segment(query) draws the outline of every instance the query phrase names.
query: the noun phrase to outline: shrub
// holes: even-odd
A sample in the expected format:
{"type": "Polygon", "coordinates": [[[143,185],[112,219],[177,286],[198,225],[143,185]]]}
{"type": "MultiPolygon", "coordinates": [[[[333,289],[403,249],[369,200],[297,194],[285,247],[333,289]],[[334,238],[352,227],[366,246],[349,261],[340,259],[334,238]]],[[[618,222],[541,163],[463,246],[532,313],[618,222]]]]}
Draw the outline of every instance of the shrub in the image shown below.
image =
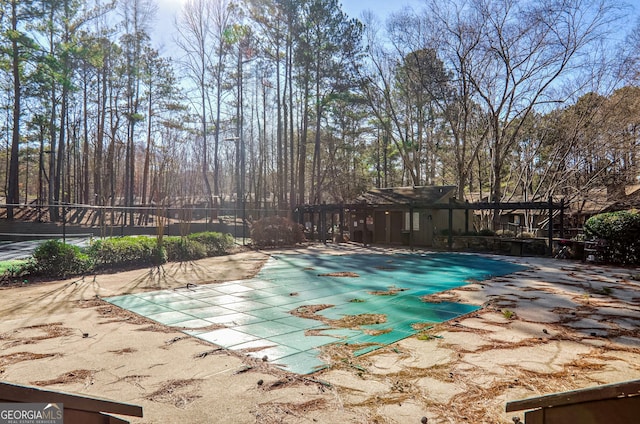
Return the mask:
{"type": "Polygon", "coordinates": [[[253,223],[251,230],[251,236],[253,243],[256,247],[274,247],[293,246],[304,241],[303,226],[288,219],[277,216],[272,216],[261,219],[253,223]]]}
{"type": "Polygon", "coordinates": [[[514,237],[515,235],[515,233],[513,231],[509,230],[499,230],[494,233],[498,236],[503,237],[514,237]]]}
{"type": "Polygon", "coordinates": [[[88,255],[81,250],[78,246],[66,244],[57,240],[48,240],[37,247],[32,255],[33,259],[33,273],[48,277],[64,277],[86,273],[92,270],[92,261],[88,255]]]}
{"type": "Polygon", "coordinates": [[[485,228],[486,229],[481,229],[478,233],[479,236],[495,236],[495,232],[493,230],[485,228]]]}
{"type": "Polygon", "coordinates": [[[35,271],[35,261],[31,258],[27,259],[9,260],[0,262],[0,281],[15,281],[27,277],[35,271]]]}
{"type": "Polygon", "coordinates": [[[143,236],[128,236],[124,237],[118,237],[99,240],[93,243],[88,252],[94,260],[97,268],[126,267],[153,265],[159,265],[166,262],[166,253],[163,248],[159,246],[155,238],[143,236]]]}
{"type": "Polygon", "coordinates": [[[590,218],[585,224],[584,228],[586,238],[605,239],[608,243],[607,259],[614,263],[627,264],[635,264],[640,263],[640,213],[635,210],[627,210],[600,214],[590,218]]]}
{"type": "Polygon", "coordinates": [[[218,256],[226,254],[233,247],[234,241],[232,234],[225,234],[214,232],[202,232],[200,233],[194,233],[189,235],[187,239],[196,241],[204,245],[206,249],[206,256],[218,256]]]}
{"type": "Polygon", "coordinates": [[[187,237],[173,236],[164,237],[163,241],[163,245],[166,249],[168,261],[184,261],[201,259],[207,257],[207,247],[202,243],[187,237]]]}

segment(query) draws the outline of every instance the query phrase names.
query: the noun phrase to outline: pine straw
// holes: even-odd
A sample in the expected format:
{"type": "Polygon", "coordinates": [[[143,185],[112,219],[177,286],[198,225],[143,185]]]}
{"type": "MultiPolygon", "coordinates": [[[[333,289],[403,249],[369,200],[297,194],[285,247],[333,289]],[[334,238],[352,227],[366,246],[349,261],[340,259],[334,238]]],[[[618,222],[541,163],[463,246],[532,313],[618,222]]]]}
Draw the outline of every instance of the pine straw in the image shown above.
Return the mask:
{"type": "Polygon", "coordinates": [[[385,296],[393,296],[400,292],[406,291],[410,289],[404,288],[400,288],[393,286],[391,286],[385,291],[380,290],[376,291],[369,291],[368,293],[372,295],[385,296]]]}
{"type": "Polygon", "coordinates": [[[301,318],[314,319],[318,320],[322,317],[315,314],[320,311],[335,306],[330,304],[319,304],[317,305],[304,305],[299,307],[289,312],[290,314],[301,318]]]}
{"type": "Polygon", "coordinates": [[[128,347],[129,348],[125,348],[117,350],[111,350],[108,352],[113,353],[118,355],[122,355],[124,354],[137,352],[137,349],[128,347]]]}
{"type": "MultiPolygon", "coordinates": [[[[483,386],[477,384],[477,374],[466,372],[453,374],[448,370],[455,369],[456,363],[441,364],[431,368],[407,368],[386,377],[392,380],[392,387],[399,388],[395,382],[414,381],[421,378],[428,377],[445,382],[453,382],[462,388],[461,392],[455,395],[446,403],[437,403],[410,385],[399,386],[412,398],[421,400],[435,416],[437,422],[450,420],[452,416],[461,421],[470,422],[486,422],[487,417],[498,416],[501,412],[503,405],[491,401],[506,396],[512,390],[518,387],[528,390],[535,395],[573,390],[592,382],[587,376],[589,372],[598,371],[606,368],[606,361],[616,359],[603,355],[604,351],[595,350],[564,365],[560,371],[550,373],[538,372],[515,366],[509,368],[510,376],[506,378],[502,376],[495,376],[498,380],[489,385],[483,386]]],[[[377,398],[372,398],[358,405],[373,407],[383,402],[377,398]]],[[[398,399],[398,395],[390,397],[394,401],[398,399]]]]}
{"type": "Polygon", "coordinates": [[[361,326],[365,325],[369,325],[380,324],[385,323],[387,319],[385,314],[360,314],[358,315],[346,315],[338,320],[329,320],[328,318],[326,323],[333,327],[355,329],[361,326]]]}
{"type": "Polygon", "coordinates": [[[4,346],[5,349],[16,346],[21,345],[36,344],[38,341],[73,335],[76,330],[71,329],[63,326],[61,322],[55,322],[18,328],[11,333],[5,333],[0,336],[0,340],[6,340],[7,342],[4,346]]]}
{"type": "Polygon", "coordinates": [[[36,360],[45,358],[49,358],[63,356],[59,353],[51,353],[45,354],[29,352],[16,352],[14,353],[8,354],[0,356],[0,373],[4,372],[5,367],[21,362],[26,361],[36,360]]]}
{"type": "Polygon", "coordinates": [[[356,278],[360,277],[358,273],[352,272],[334,272],[330,273],[318,274],[318,276],[323,277],[343,277],[356,278]]]}
{"type": "Polygon", "coordinates": [[[32,381],[31,384],[41,386],[46,386],[60,384],[83,383],[86,385],[90,385],[93,381],[93,377],[96,371],[92,370],[81,369],[77,369],[64,373],[53,379],[48,380],[44,380],[32,381]]]}
{"type": "MultiPolygon", "coordinates": [[[[289,312],[290,314],[302,318],[318,320],[326,324],[332,328],[338,328],[359,329],[360,326],[367,325],[371,325],[385,323],[387,319],[385,314],[370,314],[346,315],[337,320],[330,319],[321,315],[318,315],[317,312],[333,306],[334,305],[322,304],[317,305],[303,305],[289,312]]],[[[311,335],[310,331],[309,333],[304,333],[311,335]]]]}
{"type": "Polygon", "coordinates": [[[368,335],[374,336],[378,336],[384,334],[390,333],[390,332],[394,330],[391,328],[387,328],[385,329],[381,329],[377,330],[371,329],[367,329],[363,330],[364,333],[368,335]]]}
{"type": "Polygon", "coordinates": [[[476,292],[481,290],[481,288],[474,285],[468,285],[466,286],[461,286],[451,290],[453,291],[472,292],[476,292]]]}
{"type": "Polygon", "coordinates": [[[136,325],[145,325],[147,326],[137,329],[137,331],[149,331],[167,333],[174,333],[180,330],[156,322],[147,318],[111,304],[103,304],[96,309],[101,318],[106,319],[99,324],[126,323],[136,325]]]}
{"type": "Polygon", "coordinates": [[[446,292],[441,292],[423,296],[420,298],[422,302],[429,303],[455,302],[459,303],[461,299],[460,295],[452,291],[448,291],[446,292]]]}
{"type": "Polygon", "coordinates": [[[165,333],[174,333],[179,330],[177,330],[174,328],[165,325],[159,324],[155,322],[147,326],[138,329],[135,331],[147,331],[165,333]]]}
{"type": "MultiPolygon", "coordinates": [[[[77,306],[84,308],[95,308],[100,317],[104,319],[100,324],[122,323],[123,322],[135,325],[147,325],[136,330],[140,331],[150,331],[166,333],[172,333],[187,328],[176,327],[176,328],[160,324],[150,319],[127,310],[111,304],[100,299],[91,299],[89,300],[81,300],[77,302],[77,306]]],[[[219,329],[219,325],[212,329],[219,329]]],[[[214,327],[214,325],[205,327],[205,328],[214,327]]]]}
{"type": "MultiPolygon", "coordinates": [[[[449,422],[453,417],[462,422],[487,422],[487,417],[495,417],[502,414],[503,404],[494,401],[508,395],[511,391],[519,387],[530,391],[533,395],[570,390],[581,387],[591,381],[583,376],[592,371],[597,371],[606,367],[605,361],[611,360],[596,350],[568,363],[560,371],[549,373],[537,372],[514,366],[509,368],[510,376],[506,377],[495,375],[496,381],[483,386],[477,383],[479,375],[472,371],[464,371],[460,373],[453,373],[457,366],[463,364],[462,359],[455,359],[451,363],[440,364],[425,368],[407,367],[395,373],[383,375],[366,374],[367,380],[374,380],[390,386],[389,392],[383,395],[373,395],[363,400],[345,405],[350,408],[359,407],[374,412],[384,405],[395,405],[411,400],[425,406],[436,422],[449,422]],[[436,402],[428,396],[428,391],[415,384],[421,378],[431,378],[443,382],[454,383],[461,389],[459,393],[452,396],[448,402],[436,402]]],[[[365,368],[366,364],[361,357],[357,363],[348,355],[352,350],[361,346],[354,347],[344,346],[333,348],[332,367],[340,367],[361,375],[367,372],[365,368]]],[[[352,393],[359,398],[363,393],[355,389],[340,388],[344,395],[352,393]]],[[[533,341],[524,341],[510,346],[523,345],[533,341]]],[[[386,422],[381,417],[379,422],[386,422]]]]}
{"type": "Polygon", "coordinates": [[[178,408],[184,408],[195,400],[203,397],[196,392],[196,391],[202,379],[176,379],[166,381],[155,391],[145,396],[145,399],[156,402],[171,404],[178,408]],[[196,386],[194,390],[193,386],[196,386]]]}
{"type": "MultiPolygon", "coordinates": [[[[326,331],[330,328],[314,328],[312,329],[307,329],[304,331],[304,335],[308,337],[317,336],[326,336],[326,331]]],[[[341,339],[348,338],[345,336],[340,336],[332,335],[332,337],[337,337],[335,338],[341,339]]]]}
{"type": "MultiPolygon", "coordinates": [[[[607,349],[593,351],[565,364],[560,371],[550,373],[538,372],[515,366],[508,367],[512,376],[506,377],[495,375],[496,381],[484,386],[477,385],[478,376],[474,371],[452,372],[458,365],[462,365],[464,351],[456,350],[459,354],[453,362],[441,364],[426,368],[407,367],[395,373],[383,375],[367,374],[367,380],[377,380],[390,386],[390,392],[383,396],[377,395],[346,406],[351,407],[362,407],[374,412],[383,405],[398,404],[410,399],[426,406],[429,413],[434,414],[435,422],[448,422],[453,417],[462,422],[487,422],[487,417],[502,415],[503,405],[492,401],[509,395],[510,391],[519,387],[530,391],[533,395],[577,389],[592,381],[587,376],[592,372],[596,372],[606,368],[607,361],[616,360],[613,356],[606,355],[607,349]],[[461,392],[455,395],[447,402],[439,403],[428,397],[428,393],[415,385],[416,381],[426,377],[445,382],[454,383],[461,388],[461,392]]],[[[497,349],[509,349],[546,343],[548,339],[529,338],[516,343],[505,343],[499,342],[483,348],[479,351],[489,351],[497,349]]],[[[353,347],[343,347],[338,356],[341,360],[342,367],[361,374],[366,371],[363,366],[355,366],[348,354],[353,347]]],[[[437,325],[437,330],[444,328],[447,324],[437,325]]],[[[468,332],[476,332],[473,328],[468,332]]],[[[478,353],[477,350],[469,353],[478,353]]]]}
{"type": "Polygon", "coordinates": [[[263,424],[298,423],[303,421],[308,414],[313,411],[325,410],[331,407],[328,401],[324,398],[317,398],[308,401],[299,403],[291,402],[269,402],[258,404],[253,412],[258,423],[263,424]]]}
{"type": "Polygon", "coordinates": [[[417,331],[423,331],[430,330],[434,328],[434,323],[426,322],[422,322],[424,323],[415,323],[411,325],[412,329],[413,329],[417,331]]]}
{"type": "Polygon", "coordinates": [[[209,325],[200,327],[191,327],[175,326],[170,326],[176,330],[185,331],[203,331],[205,332],[212,331],[224,328],[226,328],[224,325],[220,324],[213,324],[209,325]]]}
{"type": "Polygon", "coordinates": [[[370,366],[370,362],[363,356],[356,357],[354,353],[359,350],[372,346],[379,346],[374,343],[363,343],[361,344],[331,344],[320,347],[321,353],[320,357],[327,365],[331,369],[344,369],[357,372],[360,375],[365,372],[367,367],[370,366]]]}
{"type": "Polygon", "coordinates": [[[75,302],[77,307],[84,308],[92,308],[100,306],[103,306],[108,304],[108,302],[102,300],[96,296],[95,298],[89,299],[85,299],[79,300],[75,302]]]}
{"type": "Polygon", "coordinates": [[[448,363],[442,363],[440,364],[435,364],[429,367],[424,368],[416,367],[405,367],[395,373],[389,375],[391,378],[410,381],[425,378],[430,378],[442,381],[449,381],[450,379],[452,364],[448,363]]]}
{"type": "Polygon", "coordinates": [[[456,321],[454,322],[447,322],[435,325],[434,327],[434,331],[460,332],[472,333],[480,335],[485,334],[490,334],[495,333],[490,330],[477,328],[467,327],[463,325],[456,321]]]}
{"type": "Polygon", "coordinates": [[[561,392],[579,387],[585,383],[575,376],[582,374],[575,370],[567,369],[552,373],[542,373],[524,369],[514,366],[509,369],[514,374],[507,379],[501,379],[485,386],[478,385],[474,375],[467,374],[462,379],[459,374],[454,377],[456,384],[464,388],[461,392],[455,395],[447,403],[436,403],[430,402],[430,410],[436,413],[436,420],[446,420],[453,416],[460,420],[468,422],[486,422],[486,417],[497,416],[501,413],[503,405],[490,401],[503,397],[516,387],[520,387],[530,391],[532,396],[545,393],[561,392]]]}
{"type": "Polygon", "coordinates": [[[150,375],[127,375],[116,380],[115,383],[124,382],[131,384],[141,389],[144,389],[142,385],[140,384],[142,380],[143,380],[150,377],[150,375]]]}
{"type": "Polygon", "coordinates": [[[22,327],[21,330],[36,330],[41,331],[45,334],[38,336],[30,336],[31,339],[38,340],[42,340],[60,337],[72,335],[71,334],[75,331],[67,327],[63,327],[61,322],[57,322],[53,323],[50,323],[30,326],[26,327],[22,327]]]}
{"type": "Polygon", "coordinates": [[[171,345],[179,341],[185,340],[186,339],[190,339],[190,336],[177,336],[173,338],[165,341],[165,345],[171,345]]]}

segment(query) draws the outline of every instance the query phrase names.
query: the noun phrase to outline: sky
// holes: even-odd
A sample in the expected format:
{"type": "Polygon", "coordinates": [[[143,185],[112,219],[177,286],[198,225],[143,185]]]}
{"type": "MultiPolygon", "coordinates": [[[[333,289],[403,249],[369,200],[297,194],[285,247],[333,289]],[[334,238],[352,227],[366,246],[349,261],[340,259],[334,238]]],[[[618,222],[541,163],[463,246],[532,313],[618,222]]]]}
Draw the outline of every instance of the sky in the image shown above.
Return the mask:
{"type": "Polygon", "coordinates": [[[345,13],[351,17],[359,18],[364,10],[370,10],[376,15],[381,18],[390,14],[393,12],[399,11],[406,7],[411,7],[417,10],[421,9],[424,2],[423,0],[404,0],[400,1],[386,0],[342,0],[342,8],[345,13]]]}
{"type": "MultiPolygon", "coordinates": [[[[188,0],[157,0],[158,8],[157,16],[152,36],[155,43],[155,47],[159,49],[160,53],[170,53],[172,49],[173,40],[175,32],[174,25],[175,18],[178,14],[182,6],[188,0]]],[[[342,9],[349,17],[360,18],[363,11],[370,10],[376,15],[381,18],[388,15],[393,12],[401,10],[406,7],[410,7],[419,10],[424,2],[423,0],[342,0],[342,9]]]]}
{"type": "MultiPolygon", "coordinates": [[[[159,50],[161,54],[168,56],[176,56],[171,53],[175,51],[174,43],[175,33],[174,22],[182,6],[188,0],[156,0],[158,5],[158,11],[156,20],[152,37],[155,47],[159,50]]],[[[384,21],[385,17],[394,12],[402,10],[403,8],[410,7],[416,10],[421,10],[425,0],[341,0],[342,8],[347,15],[354,18],[360,18],[363,12],[369,10],[384,21]]],[[[628,0],[625,2],[631,6],[629,13],[626,20],[627,24],[623,25],[619,28],[619,38],[622,41],[627,34],[628,26],[635,24],[640,14],[640,0],[628,0]]],[[[609,0],[615,3],[620,0],[609,0]]]]}

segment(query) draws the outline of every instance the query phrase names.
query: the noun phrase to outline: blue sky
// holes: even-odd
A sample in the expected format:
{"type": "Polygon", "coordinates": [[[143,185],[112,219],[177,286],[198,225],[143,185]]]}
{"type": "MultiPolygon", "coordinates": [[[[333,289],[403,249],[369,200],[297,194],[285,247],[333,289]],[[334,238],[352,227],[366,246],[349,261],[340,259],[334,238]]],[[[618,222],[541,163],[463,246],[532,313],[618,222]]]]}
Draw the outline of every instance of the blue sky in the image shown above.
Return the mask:
{"type": "Polygon", "coordinates": [[[393,12],[398,11],[408,6],[413,8],[419,10],[424,2],[423,0],[402,0],[398,1],[390,0],[342,0],[342,8],[345,13],[352,17],[359,18],[363,10],[371,10],[373,13],[381,18],[393,12]]]}
{"type": "MultiPolygon", "coordinates": [[[[174,26],[174,20],[181,7],[188,0],[157,0],[158,6],[158,13],[154,31],[152,35],[154,41],[155,47],[159,49],[161,53],[170,53],[172,49],[173,37],[175,33],[174,26]]],[[[381,19],[393,12],[398,11],[408,6],[416,10],[420,10],[425,0],[341,0],[343,10],[351,17],[359,18],[364,10],[370,10],[381,19]]],[[[628,27],[634,25],[640,14],[640,0],[628,0],[625,2],[631,6],[631,8],[626,25],[621,26],[620,31],[620,37],[622,40],[628,31],[628,27]]],[[[617,5],[619,0],[608,0],[617,5]]]]}
{"type": "MultiPolygon", "coordinates": [[[[171,51],[172,38],[175,33],[174,26],[174,20],[182,6],[187,0],[157,0],[158,6],[158,11],[153,38],[157,48],[163,53],[171,51]]],[[[342,10],[351,17],[359,18],[361,14],[364,10],[371,10],[376,15],[382,18],[392,12],[398,11],[407,6],[417,9],[424,3],[423,0],[401,0],[397,1],[391,0],[342,0],[342,10]]]]}

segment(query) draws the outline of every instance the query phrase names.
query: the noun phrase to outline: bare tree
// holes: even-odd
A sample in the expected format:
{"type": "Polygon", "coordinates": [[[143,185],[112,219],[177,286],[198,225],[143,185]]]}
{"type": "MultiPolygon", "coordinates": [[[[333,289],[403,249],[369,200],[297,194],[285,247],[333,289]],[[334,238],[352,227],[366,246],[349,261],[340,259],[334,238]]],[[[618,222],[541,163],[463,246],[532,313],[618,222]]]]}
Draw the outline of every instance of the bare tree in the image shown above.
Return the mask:
{"type": "Polygon", "coordinates": [[[616,18],[614,6],[604,0],[574,1],[559,0],[529,1],[499,0],[495,1],[474,0],[453,5],[465,24],[459,26],[460,37],[470,37],[478,41],[470,52],[470,59],[464,71],[476,92],[475,96],[488,115],[490,131],[489,150],[491,154],[492,184],[492,200],[497,202],[502,198],[503,166],[511,149],[517,141],[527,119],[535,110],[565,99],[567,95],[555,89],[562,79],[582,70],[590,49],[594,48],[610,29],[612,23],[616,18]]]}
{"type": "Polygon", "coordinates": [[[176,42],[184,53],[182,63],[198,94],[197,108],[200,119],[202,146],[202,176],[209,199],[210,205],[214,205],[214,195],[220,195],[220,164],[219,155],[221,131],[221,115],[223,106],[224,84],[228,66],[229,43],[225,35],[233,23],[234,9],[229,1],[205,0],[189,0],[184,6],[177,22],[178,35],[176,42]],[[214,143],[213,154],[213,191],[209,177],[210,168],[209,151],[209,127],[213,128],[214,143]]]}
{"type": "MultiPolygon", "coordinates": [[[[125,205],[130,207],[134,205],[135,196],[136,142],[136,125],[144,119],[141,109],[143,98],[141,91],[144,47],[149,43],[148,27],[155,17],[157,7],[152,0],[121,0],[120,9],[122,15],[124,31],[122,38],[125,72],[124,76],[126,83],[126,106],[127,128],[125,159],[125,205]]],[[[134,210],[129,208],[129,224],[134,225],[134,210]]]]}

